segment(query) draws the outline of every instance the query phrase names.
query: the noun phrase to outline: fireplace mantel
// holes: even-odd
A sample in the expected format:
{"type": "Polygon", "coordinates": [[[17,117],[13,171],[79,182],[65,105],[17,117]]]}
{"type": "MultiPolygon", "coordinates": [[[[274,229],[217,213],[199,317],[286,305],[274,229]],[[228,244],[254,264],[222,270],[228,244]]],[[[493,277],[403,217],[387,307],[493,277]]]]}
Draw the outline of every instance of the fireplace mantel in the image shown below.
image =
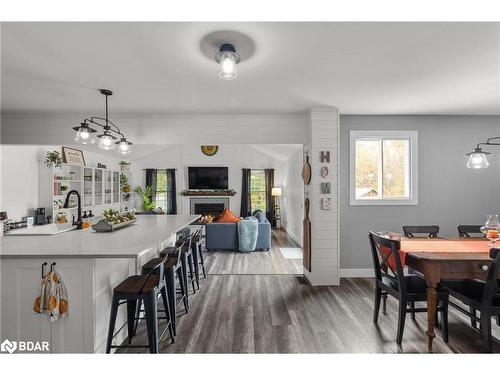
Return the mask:
{"type": "Polygon", "coordinates": [[[237,193],[233,190],[184,190],[182,193],[183,196],[233,196],[237,193]]]}

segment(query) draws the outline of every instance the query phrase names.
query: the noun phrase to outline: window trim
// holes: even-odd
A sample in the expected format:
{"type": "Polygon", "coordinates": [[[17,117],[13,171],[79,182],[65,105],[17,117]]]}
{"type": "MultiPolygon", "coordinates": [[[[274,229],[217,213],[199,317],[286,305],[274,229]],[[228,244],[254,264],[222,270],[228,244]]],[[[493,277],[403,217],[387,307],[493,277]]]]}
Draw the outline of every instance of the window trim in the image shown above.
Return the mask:
{"type": "Polygon", "coordinates": [[[353,130],[349,132],[349,184],[350,206],[363,205],[369,206],[372,205],[418,205],[418,131],[387,131],[365,130],[353,130]],[[360,199],[356,198],[355,191],[355,141],[362,138],[393,139],[404,139],[409,140],[410,144],[409,176],[410,180],[410,198],[390,198],[360,199]]]}

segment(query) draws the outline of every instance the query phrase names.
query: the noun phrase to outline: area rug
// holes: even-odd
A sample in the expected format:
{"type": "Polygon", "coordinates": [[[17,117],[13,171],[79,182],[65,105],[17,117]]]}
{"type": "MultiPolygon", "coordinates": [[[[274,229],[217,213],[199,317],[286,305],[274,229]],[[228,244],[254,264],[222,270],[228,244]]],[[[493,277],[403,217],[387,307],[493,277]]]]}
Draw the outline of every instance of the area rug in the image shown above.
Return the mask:
{"type": "Polygon", "coordinates": [[[280,247],[279,249],[282,255],[285,259],[302,259],[303,255],[303,252],[301,248],[295,247],[280,247]]]}

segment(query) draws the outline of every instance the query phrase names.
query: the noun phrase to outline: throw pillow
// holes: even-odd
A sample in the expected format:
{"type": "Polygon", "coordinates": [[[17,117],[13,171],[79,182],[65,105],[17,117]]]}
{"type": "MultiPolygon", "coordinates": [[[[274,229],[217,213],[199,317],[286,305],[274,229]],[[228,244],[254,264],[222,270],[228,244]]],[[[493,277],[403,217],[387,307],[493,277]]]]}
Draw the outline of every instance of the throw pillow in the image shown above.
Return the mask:
{"type": "Polygon", "coordinates": [[[256,211],[253,216],[257,219],[259,223],[267,223],[269,222],[266,217],[264,213],[261,211],[256,211]]]}
{"type": "Polygon", "coordinates": [[[240,221],[240,218],[233,213],[228,209],[226,208],[221,215],[217,218],[216,223],[236,223],[240,221]]]}

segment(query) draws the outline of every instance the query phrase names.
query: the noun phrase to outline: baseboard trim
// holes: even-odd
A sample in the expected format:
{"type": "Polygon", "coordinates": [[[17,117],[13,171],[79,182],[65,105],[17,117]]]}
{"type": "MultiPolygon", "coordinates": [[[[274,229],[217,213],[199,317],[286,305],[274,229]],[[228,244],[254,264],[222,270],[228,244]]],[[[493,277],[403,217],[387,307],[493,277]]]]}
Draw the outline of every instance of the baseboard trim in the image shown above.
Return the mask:
{"type": "Polygon", "coordinates": [[[298,245],[302,248],[302,241],[298,239],[298,237],[290,230],[285,226],[282,226],[282,228],[296,243],[298,245]]]}
{"type": "Polygon", "coordinates": [[[340,269],[339,272],[340,278],[357,278],[374,277],[374,270],[372,269],[340,269]]]}

